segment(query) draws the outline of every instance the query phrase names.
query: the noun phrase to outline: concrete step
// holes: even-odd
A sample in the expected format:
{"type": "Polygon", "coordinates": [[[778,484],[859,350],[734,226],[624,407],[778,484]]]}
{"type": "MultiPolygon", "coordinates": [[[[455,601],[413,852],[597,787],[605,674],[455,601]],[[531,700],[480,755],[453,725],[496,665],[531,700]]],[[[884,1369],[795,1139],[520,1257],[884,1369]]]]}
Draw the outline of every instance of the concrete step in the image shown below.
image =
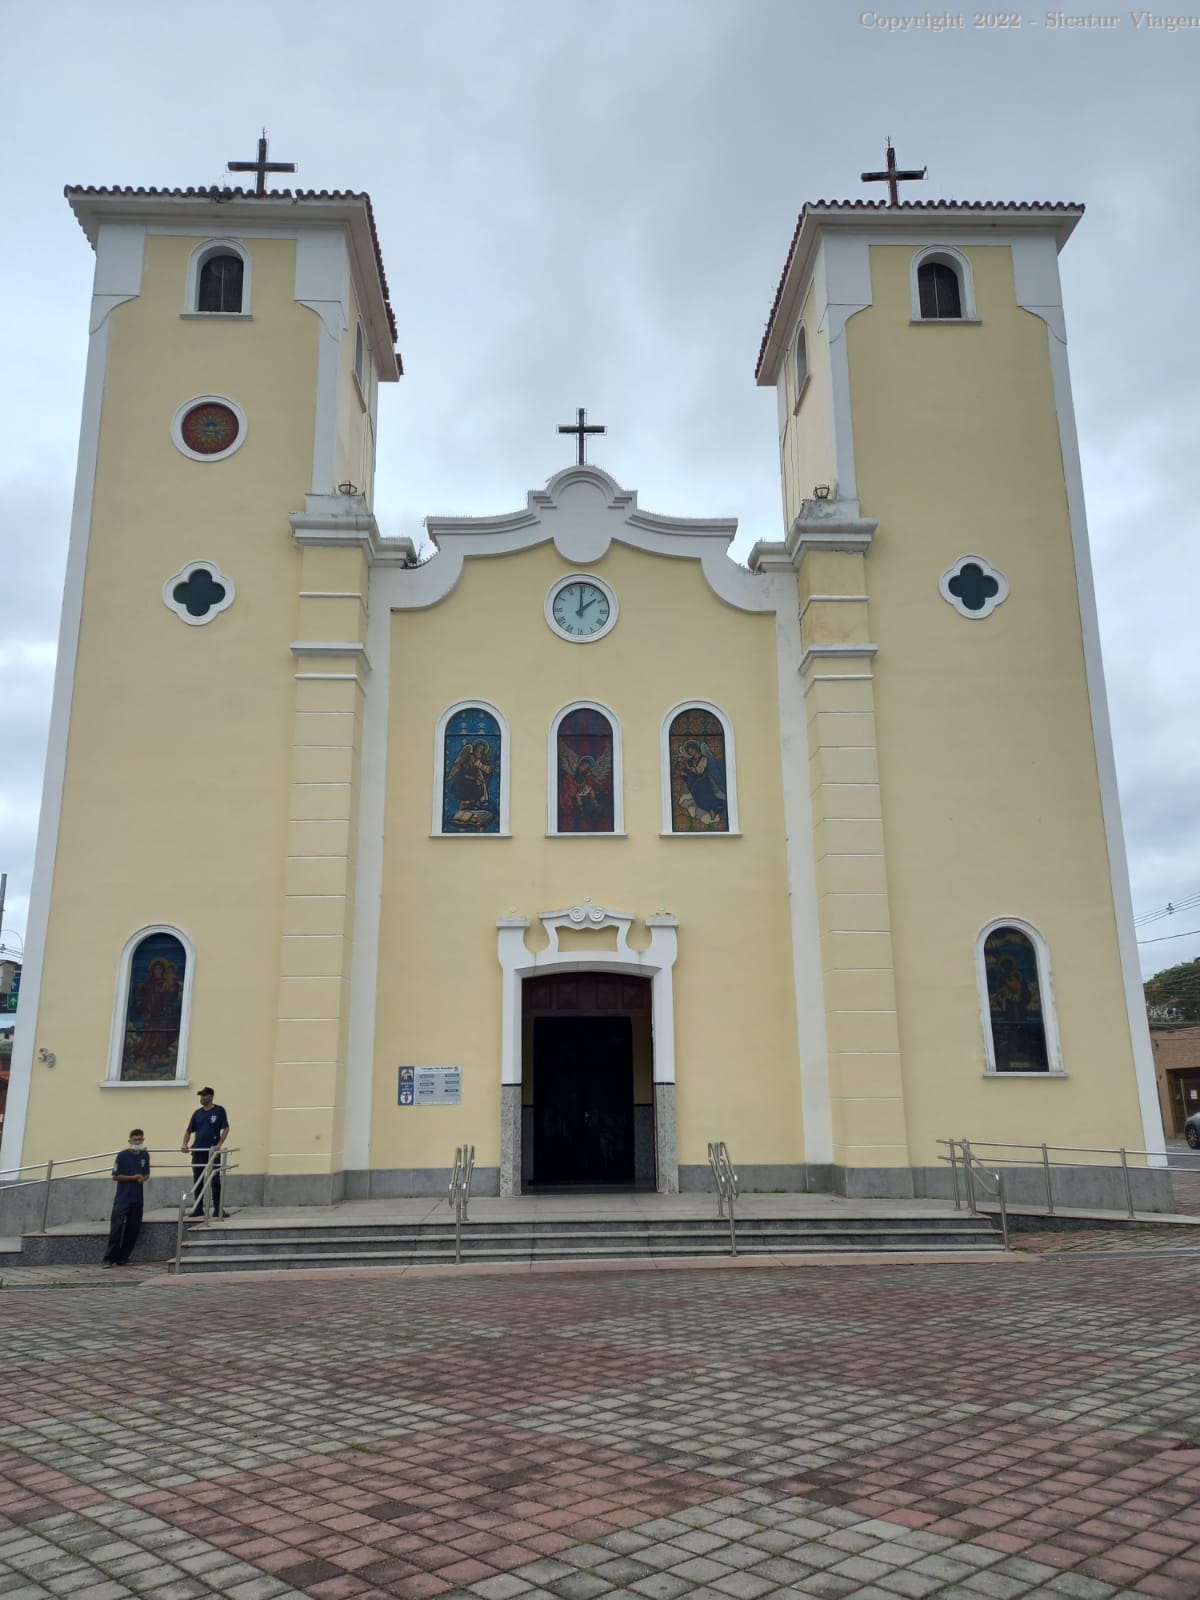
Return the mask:
{"type": "MultiPolygon", "coordinates": [[[[721,1249],[728,1247],[730,1236],[728,1226],[685,1232],[652,1229],[578,1233],[566,1231],[551,1233],[475,1228],[467,1224],[462,1234],[464,1248],[520,1248],[532,1253],[549,1254],[565,1248],[688,1249],[709,1244],[721,1249]]],[[[302,1234],[215,1235],[197,1230],[184,1239],[184,1250],[208,1253],[302,1253],[307,1250],[331,1249],[348,1256],[377,1248],[406,1249],[417,1255],[443,1250],[453,1244],[453,1229],[438,1234],[414,1236],[394,1231],[340,1238],[336,1234],[307,1237],[302,1234]]],[[[986,1223],[959,1229],[943,1229],[907,1223],[877,1223],[870,1228],[850,1230],[812,1230],[801,1228],[764,1230],[752,1225],[739,1225],[736,1231],[738,1241],[756,1239],[767,1249],[815,1243],[838,1243],[840,1249],[887,1235],[949,1243],[965,1237],[996,1237],[996,1231],[986,1223]]]]}
{"type": "MultiPolygon", "coordinates": [[[[455,1259],[453,1223],[366,1228],[255,1228],[194,1230],[183,1243],[184,1272],[268,1270],[311,1267],[396,1266],[449,1263],[455,1259]]],[[[728,1255],[731,1249],[727,1222],[694,1219],[678,1223],[518,1223],[466,1224],[461,1235],[462,1260],[482,1263],[611,1260],[728,1255]]],[[[951,1251],[1000,1249],[1000,1234],[988,1223],[966,1217],[913,1219],[847,1218],[845,1222],[780,1219],[748,1219],[737,1228],[738,1254],[840,1254],[858,1251],[874,1252],[951,1251]]]]}
{"type": "MultiPolygon", "coordinates": [[[[475,1237],[528,1237],[554,1241],[585,1236],[643,1238],[648,1232],[663,1237],[695,1237],[707,1234],[728,1236],[729,1221],[715,1216],[708,1218],[651,1218],[524,1221],[470,1221],[463,1224],[475,1237]]],[[[301,1240],[438,1240],[453,1232],[454,1222],[448,1216],[445,1221],[409,1223],[315,1224],[299,1223],[225,1226],[209,1224],[187,1230],[187,1237],[241,1243],[301,1240]]],[[[738,1216],[736,1228],[781,1236],[869,1232],[886,1225],[943,1232],[988,1230],[992,1223],[965,1214],[948,1216],[759,1218],[738,1216]]]]}

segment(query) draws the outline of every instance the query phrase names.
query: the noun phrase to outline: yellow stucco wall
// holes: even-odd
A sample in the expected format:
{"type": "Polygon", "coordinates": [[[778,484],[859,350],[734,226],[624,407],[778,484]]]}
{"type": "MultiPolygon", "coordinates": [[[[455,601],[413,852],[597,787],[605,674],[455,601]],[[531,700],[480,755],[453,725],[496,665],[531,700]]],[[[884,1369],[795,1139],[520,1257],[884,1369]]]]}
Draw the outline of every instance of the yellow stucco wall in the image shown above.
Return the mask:
{"type": "Polygon", "coordinates": [[[814,289],[810,286],[801,315],[806,331],[809,378],[801,393],[797,394],[795,353],[799,321],[791,332],[780,379],[786,386],[786,427],[781,445],[784,497],[785,527],[790,527],[806,498],[811,498],[814,486],[822,484],[836,485],[836,462],[833,425],[831,363],[827,331],[821,323],[814,289]]]}
{"type": "Polygon", "coordinates": [[[371,369],[372,360],[365,323],[363,323],[363,382],[360,386],[354,371],[356,333],[361,315],[357,296],[351,287],[349,323],[340,340],[338,354],[338,386],[336,483],[351,482],[366,496],[368,506],[372,503],[375,460],[374,419],[371,411],[373,392],[371,369]]]}
{"type": "Polygon", "coordinates": [[[531,918],[530,948],[547,943],[536,914],[591,900],[639,917],[629,942],[645,948],[649,934],[640,920],[664,907],[679,918],[675,1008],[680,1162],[703,1163],[708,1139],[725,1137],[743,1164],[803,1160],[781,785],[773,618],[737,612],[711,594],[696,562],[659,558],[618,545],[591,568],[619,593],[620,621],[607,638],[585,645],[562,642],[545,625],[542,603],[553,580],[575,569],[547,545],[506,557],[468,562],[453,594],[432,609],[393,614],[387,805],[371,1161],[375,1169],[445,1166],[457,1141],[474,1141],[480,1164],[496,1165],[499,1155],[501,969],[498,964],[496,918],[515,912],[531,918]],[[479,697],[499,707],[511,725],[512,837],[431,837],[435,724],[448,705],[479,697]],[[741,837],[662,836],[660,728],[667,711],[693,698],[719,704],[735,727],[741,837]],[[556,711],[580,698],[608,705],[624,728],[625,838],[585,835],[547,838],[548,731],[556,711]],[[397,1111],[396,1065],[401,1062],[463,1065],[462,1107],[397,1111]]]}
{"type": "Polygon", "coordinates": [[[865,566],[870,597],[881,792],[909,1140],[914,1163],[933,1163],[937,1139],[949,1136],[1142,1146],[1088,700],[1072,548],[1045,324],[1015,304],[1011,254],[1005,247],[970,247],[980,324],[911,325],[910,247],[876,246],[870,251],[874,304],[848,323],[855,450],[862,512],[881,521],[865,566]],[[976,936],[987,920],[1014,915],[1035,924],[1049,943],[1067,1081],[983,1080],[984,1050],[975,965],[976,936]],[[986,620],[966,620],[938,595],[938,578],[957,558],[971,553],[986,557],[1008,577],[1012,595],[986,620]]]}
{"type": "Polygon", "coordinates": [[[181,317],[188,256],[199,238],[149,236],[141,296],[112,311],[90,544],[37,1042],[58,1054],[54,1071],[35,1064],[24,1160],[117,1147],[135,1122],[145,1127],[150,1145],[177,1146],[200,1083],[214,1083],[251,1170],[262,1171],[274,1045],[295,664],[287,647],[295,635],[299,556],[287,534],[286,510],[303,505],[312,463],[318,318],[294,301],[295,243],[255,239],[252,319],[211,321],[181,317]],[[119,952],[136,929],[163,921],[183,928],[198,949],[188,1066],[192,1088],[97,1088],[106,1073],[119,952]],[[170,422],[180,404],[204,392],[229,395],[248,416],[246,444],[227,460],[202,463],[185,458],[171,443],[170,422]],[[211,557],[235,583],[235,605],[203,627],[185,626],[161,601],[162,586],[186,561],[211,557]]]}

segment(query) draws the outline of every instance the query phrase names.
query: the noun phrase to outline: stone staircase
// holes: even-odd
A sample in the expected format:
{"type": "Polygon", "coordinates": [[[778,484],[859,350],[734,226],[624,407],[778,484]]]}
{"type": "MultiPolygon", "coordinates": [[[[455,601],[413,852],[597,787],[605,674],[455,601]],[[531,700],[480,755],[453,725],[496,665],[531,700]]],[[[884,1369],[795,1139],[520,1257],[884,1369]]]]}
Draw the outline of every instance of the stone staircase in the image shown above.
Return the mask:
{"type": "MultiPolygon", "coordinates": [[[[454,1221],[426,1221],[345,1223],[315,1222],[211,1224],[189,1232],[183,1244],[181,1270],[187,1274],[297,1269],[402,1267],[454,1263],[454,1221]]],[[[729,1223],[713,1217],[605,1218],[466,1222],[460,1236],[463,1263],[527,1265],[542,1262],[729,1257],[729,1223]]],[[[999,1229],[990,1219],[959,1214],[828,1217],[738,1217],[736,1232],[738,1255],[769,1255],[997,1251],[1003,1248],[999,1229]]]]}

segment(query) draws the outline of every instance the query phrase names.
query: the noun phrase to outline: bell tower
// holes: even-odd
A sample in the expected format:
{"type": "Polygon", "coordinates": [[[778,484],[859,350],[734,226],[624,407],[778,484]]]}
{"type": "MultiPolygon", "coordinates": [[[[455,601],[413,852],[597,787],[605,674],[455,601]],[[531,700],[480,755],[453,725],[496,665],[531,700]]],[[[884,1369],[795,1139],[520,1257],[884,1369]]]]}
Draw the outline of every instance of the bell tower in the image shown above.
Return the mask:
{"type": "Polygon", "coordinates": [[[938,1169],[935,1128],[986,1127],[989,1136],[1084,1143],[1078,1109],[1055,1095],[1056,1081],[1099,1061],[1120,1085],[1121,1113],[1149,1151],[1160,1147],[1154,1080],[1137,964],[1074,424],[1058,257],[1084,213],[1076,204],[899,200],[897,184],[924,174],[898,170],[889,146],[888,170],[862,177],[888,183],[889,201],[816,202],[802,209],[760,351],[756,378],[776,390],[786,536],[755,549],[759,570],[796,569],[800,623],[798,670],[806,707],[808,771],[791,775],[811,798],[805,847],[814,857],[824,996],[824,1043],[803,1064],[809,1162],[831,1163],[851,1193],[897,1193],[901,1169],[938,1169]],[[1018,1055],[999,1052],[988,929],[1015,929],[1031,955],[1007,1021],[1018,1055]],[[1037,1007],[1041,1053],[1022,1058],[1017,1015],[1037,1007]]]}
{"type": "Polygon", "coordinates": [[[361,700],[365,687],[366,554],[376,533],[372,510],[378,387],[402,373],[370,200],[366,194],[268,190],[267,176],[295,169],[268,159],[264,136],[247,189],[67,188],[66,197],[96,255],[80,448],[45,787],[30,917],[30,947],[4,1149],[5,1166],[121,1141],[132,1120],[172,1145],[194,1106],[192,1078],[216,1082],[247,1167],[299,1198],[332,1194],[340,1168],[361,700]],[[145,930],[167,941],[175,1013],[153,1044],[137,998],[145,930]],[[58,1064],[30,1101],[37,1049],[52,1052],[58,1064]],[[250,1067],[274,1060],[274,1078],[250,1067]]]}

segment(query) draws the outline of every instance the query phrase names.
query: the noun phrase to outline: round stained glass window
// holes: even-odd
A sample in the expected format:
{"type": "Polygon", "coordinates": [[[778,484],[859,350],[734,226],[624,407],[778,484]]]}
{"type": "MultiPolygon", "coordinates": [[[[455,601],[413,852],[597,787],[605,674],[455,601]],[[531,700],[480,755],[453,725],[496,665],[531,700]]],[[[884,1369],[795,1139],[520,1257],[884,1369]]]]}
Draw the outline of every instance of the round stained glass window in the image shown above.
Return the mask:
{"type": "Polygon", "coordinates": [[[237,441],[240,430],[239,418],[229,406],[215,402],[203,402],[192,407],[184,416],[180,424],[180,436],[187,449],[199,455],[216,455],[229,451],[237,441]]]}

